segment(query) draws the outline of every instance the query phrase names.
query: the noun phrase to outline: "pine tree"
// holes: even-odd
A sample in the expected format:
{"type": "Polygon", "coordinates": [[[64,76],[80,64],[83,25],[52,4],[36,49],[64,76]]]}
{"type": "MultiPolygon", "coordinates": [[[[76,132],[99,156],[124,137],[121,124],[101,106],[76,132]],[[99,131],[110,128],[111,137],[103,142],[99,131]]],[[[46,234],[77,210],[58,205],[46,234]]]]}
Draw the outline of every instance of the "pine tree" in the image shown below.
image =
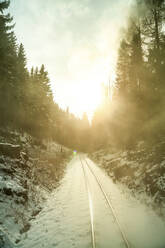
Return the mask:
{"type": "Polygon", "coordinates": [[[130,47],[128,43],[124,38],[121,42],[118,54],[117,68],[116,71],[116,90],[115,95],[122,97],[127,97],[127,96],[129,92],[130,80],[129,76],[130,60],[130,47]]]}
{"type": "Polygon", "coordinates": [[[144,27],[146,38],[147,41],[148,39],[148,66],[149,70],[152,75],[152,80],[151,80],[154,93],[157,97],[157,99],[160,98],[162,90],[164,91],[164,81],[163,76],[164,78],[165,74],[162,75],[162,66],[164,63],[164,59],[162,55],[164,50],[164,33],[163,29],[165,18],[165,1],[163,0],[148,0],[144,1],[146,2],[147,9],[144,21],[144,27]]]}
{"type": "Polygon", "coordinates": [[[10,1],[1,1],[0,4],[0,12],[3,13],[3,11],[9,7],[10,1]]]}
{"type": "Polygon", "coordinates": [[[141,25],[139,20],[138,19],[130,23],[130,26],[128,31],[130,34],[130,65],[128,69],[129,69],[130,85],[130,93],[133,98],[134,102],[135,101],[140,99],[134,99],[140,97],[141,91],[142,90],[144,81],[143,80],[144,68],[143,53],[142,46],[142,42],[141,25]]]}
{"type": "Polygon", "coordinates": [[[19,46],[18,50],[17,59],[17,84],[15,85],[15,89],[17,97],[17,109],[15,113],[15,115],[17,119],[17,121],[21,128],[24,128],[26,125],[26,120],[28,112],[29,107],[28,104],[29,93],[28,88],[29,75],[28,73],[26,61],[27,61],[23,44],[21,43],[19,46]]]}
{"type": "Polygon", "coordinates": [[[11,110],[9,107],[11,103],[12,99],[12,93],[14,81],[15,73],[14,71],[15,67],[15,58],[16,60],[15,51],[15,45],[14,36],[12,32],[11,31],[13,27],[11,23],[13,19],[10,15],[11,14],[4,14],[4,12],[8,7],[10,2],[8,1],[1,1],[0,4],[0,62],[1,60],[0,67],[0,111],[1,115],[0,124],[4,124],[9,123],[10,120],[11,110]]]}
{"type": "Polygon", "coordinates": [[[10,78],[9,67],[11,54],[10,53],[10,38],[11,32],[8,32],[14,27],[10,25],[8,25],[12,22],[13,18],[8,14],[7,15],[3,14],[4,10],[7,9],[9,5],[9,1],[2,1],[4,2],[0,2],[0,41],[0,62],[1,60],[0,67],[0,77],[1,85],[3,81],[10,78]]]}
{"type": "Polygon", "coordinates": [[[50,81],[48,77],[48,73],[49,72],[45,71],[45,66],[42,64],[41,68],[39,72],[39,76],[40,82],[43,92],[43,94],[46,94],[44,95],[48,97],[46,98],[50,98],[51,101],[52,99],[52,92],[50,84],[50,81]]]}
{"type": "Polygon", "coordinates": [[[27,76],[27,61],[24,47],[22,43],[21,43],[18,50],[18,57],[17,61],[18,67],[18,76],[21,83],[21,81],[24,82],[26,80],[27,76]]]}

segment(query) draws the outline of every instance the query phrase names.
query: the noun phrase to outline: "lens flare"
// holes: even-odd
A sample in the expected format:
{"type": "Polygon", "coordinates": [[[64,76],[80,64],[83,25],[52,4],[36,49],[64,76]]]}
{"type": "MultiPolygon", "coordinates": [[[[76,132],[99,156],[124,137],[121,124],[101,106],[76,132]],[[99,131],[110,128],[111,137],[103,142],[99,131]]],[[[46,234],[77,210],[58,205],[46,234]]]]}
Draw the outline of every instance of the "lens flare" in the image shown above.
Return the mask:
{"type": "Polygon", "coordinates": [[[75,149],[73,152],[74,157],[76,154],[77,156],[77,151],[75,149]]]}

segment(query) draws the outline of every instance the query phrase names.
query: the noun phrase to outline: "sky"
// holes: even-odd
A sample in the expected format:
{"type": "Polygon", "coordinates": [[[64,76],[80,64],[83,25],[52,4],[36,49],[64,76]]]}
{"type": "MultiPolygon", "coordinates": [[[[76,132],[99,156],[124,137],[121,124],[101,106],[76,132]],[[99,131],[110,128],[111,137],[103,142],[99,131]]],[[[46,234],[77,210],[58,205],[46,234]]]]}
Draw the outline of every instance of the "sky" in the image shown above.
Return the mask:
{"type": "Polygon", "coordinates": [[[115,67],[117,55],[117,51],[120,39],[120,34],[121,30],[126,24],[129,11],[130,0],[38,0],[30,0],[26,1],[20,0],[11,0],[9,11],[14,18],[15,26],[15,32],[19,43],[22,42],[25,48],[28,60],[28,67],[45,65],[49,73],[55,101],[63,108],[69,107],[70,111],[81,117],[84,111],[90,116],[101,100],[101,83],[107,84],[109,80],[113,82],[115,75],[115,67]]]}

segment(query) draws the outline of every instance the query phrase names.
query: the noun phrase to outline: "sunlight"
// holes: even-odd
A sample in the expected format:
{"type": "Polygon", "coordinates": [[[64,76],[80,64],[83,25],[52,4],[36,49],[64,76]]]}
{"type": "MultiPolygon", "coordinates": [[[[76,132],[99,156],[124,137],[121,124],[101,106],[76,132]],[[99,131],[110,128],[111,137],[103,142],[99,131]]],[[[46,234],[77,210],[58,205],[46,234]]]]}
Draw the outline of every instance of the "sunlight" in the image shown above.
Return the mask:
{"type": "Polygon", "coordinates": [[[82,117],[82,116],[84,112],[87,113],[89,119],[91,119],[93,114],[95,110],[101,102],[102,98],[101,91],[101,84],[94,84],[90,82],[79,82],[78,84],[74,85],[74,90],[72,89],[70,89],[71,92],[74,93],[76,100],[76,105],[75,103],[71,101],[70,104],[70,110],[77,116],[82,117]]]}
{"type": "Polygon", "coordinates": [[[82,117],[84,112],[87,113],[89,120],[91,120],[94,113],[97,108],[101,103],[102,99],[102,84],[108,85],[109,81],[114,81],[115,62],[116,56],[115,52],[110,54],[111,56],[108,55],[104,57],[91,54],[84,48],[83,51],[76,51],[76,54],[72,54],[72,56],[68,65],[69,73],[70,77],[68,77],[68,85],[65,84],[65,96],[61,99],[57,99],[58,96],[56,96],[57,101],[62,102],[65,108],[69,107],[69,111],[78,117],[82,117]]]}
{"type": "Polygon", "coordinates": [[[59,88],[59,84],[55,85],[55,100],[61,103],[62,108],[66,109],[68,106],[70,112],[76,116],[81,118],[85,112],[88,116],[90,122],[97,107],[101,104],[103,97],[102,84],[108,85],[109,83],[113,84],[115,80],[115,70],[116,54],[114,49],[110,56],[104,57],[98,57],[96,56],[94,62],[89,55],[89,57],[85,55],[85,48],[84,50],[84,54],[80,53],[80,52],[71,56],[75,58],[71,59],[68,67],[69,69],[69,75],[67,80],[68,84],[67,85],[64,78],[62,81],[58,77],[57,80],[62,82],[59,88]],[[61,85],[64,85],[65,91],[63,89],[61,85]],[[82,57],[85,56],[85,58],[82,57]]]}

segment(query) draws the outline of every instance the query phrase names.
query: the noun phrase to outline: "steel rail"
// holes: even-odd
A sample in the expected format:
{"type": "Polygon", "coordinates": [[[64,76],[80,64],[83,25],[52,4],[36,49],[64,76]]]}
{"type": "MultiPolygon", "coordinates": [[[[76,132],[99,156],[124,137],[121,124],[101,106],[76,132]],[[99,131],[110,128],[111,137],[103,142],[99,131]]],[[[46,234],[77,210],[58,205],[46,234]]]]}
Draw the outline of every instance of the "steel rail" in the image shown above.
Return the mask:
{"type": "Polygon", "coordinates": [[[131,247],[125,234],[123,230],[122,229],[121,225],[118,219],[117,215],[110,199],[109,199],[102,186],[99,179],[98,178],[94,173],[93,171],[86,160],[87,159],[84,159],[86,163],[87,166],[91,172],[99,186],[99,187],[102,192],[107,203],[110,208],[115,220],[116,220],[116,222],[122,237],[125,244],[125,247],[127,248],[131,248],[131,247]]]}
{"type": "Polygon", "coordinates": [[[83,170],[84,176],[86,187],[88,194],[89,207],[90,217],[91,230],[91,234],[92,248],[96,248],[95,236],[94,227],[94,221],[93,210],[92,199],[91,194],[89,188],[89,184],[85,170],[84,166],[80,157],[79,156],[83,170]]]}

